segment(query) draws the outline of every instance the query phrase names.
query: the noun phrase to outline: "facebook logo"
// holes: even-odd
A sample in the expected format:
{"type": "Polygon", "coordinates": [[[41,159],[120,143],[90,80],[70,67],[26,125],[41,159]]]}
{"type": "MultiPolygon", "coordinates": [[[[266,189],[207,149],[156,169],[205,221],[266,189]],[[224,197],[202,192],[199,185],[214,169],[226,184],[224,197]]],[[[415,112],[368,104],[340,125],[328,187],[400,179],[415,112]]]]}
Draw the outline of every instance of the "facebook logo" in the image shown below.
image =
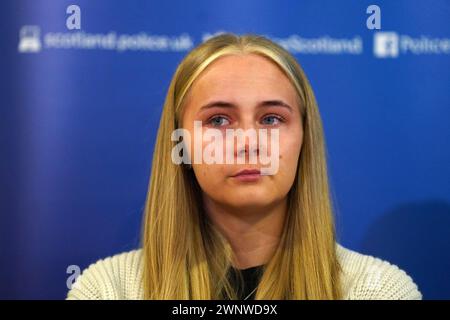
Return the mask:
{"type": "Polygon", "coordinates": [[[376,32],[374,38],[374,55],[378,58],[397,57],[399,53],[399,38],[397,32],[376,32]]]}

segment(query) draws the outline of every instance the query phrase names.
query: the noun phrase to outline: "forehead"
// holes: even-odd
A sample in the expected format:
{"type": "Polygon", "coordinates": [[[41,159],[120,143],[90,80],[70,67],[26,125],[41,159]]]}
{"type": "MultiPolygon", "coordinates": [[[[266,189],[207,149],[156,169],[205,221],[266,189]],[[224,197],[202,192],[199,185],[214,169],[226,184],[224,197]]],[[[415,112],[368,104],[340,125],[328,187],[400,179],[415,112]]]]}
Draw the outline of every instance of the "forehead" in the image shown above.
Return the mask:
{"type": "Polygon", "coordinates": [[[283,71],[273,62],[268,58],[255,54],[242,54],[240,55],[228,55],[219,58],[208,66],[198,77],[193,83],[189,93],[190,99],[201,100],[212,98],[233,99],[239,100],[248,99],[262,99],[285,98],[291,102],[295,101],[296,93],[293,85],[283,71]]]}

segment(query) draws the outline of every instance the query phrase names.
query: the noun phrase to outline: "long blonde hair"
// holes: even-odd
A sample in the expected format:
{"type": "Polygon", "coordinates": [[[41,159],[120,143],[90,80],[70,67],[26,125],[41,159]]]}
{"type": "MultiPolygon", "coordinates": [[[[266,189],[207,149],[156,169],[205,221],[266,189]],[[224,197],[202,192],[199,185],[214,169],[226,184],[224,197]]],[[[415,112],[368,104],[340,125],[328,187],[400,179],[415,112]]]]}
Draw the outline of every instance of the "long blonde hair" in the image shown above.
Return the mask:
{"type": "Polygon", "coordinates": [[[325,144],[320,116],[312,89],[302,69],[291,54],[281,47],[265,37],[250,34],[239,36],[227,32],[211,38],[192,50],[179,65],[169,87],[162,113],[154,151],[151,174],[144,215],[142,244],[144,264],[143,275],[144,294],[146,299],[238,299],[237,294],[227,275],[232,262],[232,251],[229,244],[207,217],[202,206],[201,190],[192,170],[172,162],[171,151],[176,142],[171,141],[171,133],[179,127],[183,108],[183,100],[194,81],[205,68],[223,55],[252,53],[266,57],[279,66],[294,85],[299,97],[304,133],[304,138],[295,180],[288,194],[288,212],[281,239],[274,255],[264,267],[256,294],[255,299],[341,299],[341,293],[339,277],[340,271],[336,250],[334,222],[327,173],[325,144]]]}

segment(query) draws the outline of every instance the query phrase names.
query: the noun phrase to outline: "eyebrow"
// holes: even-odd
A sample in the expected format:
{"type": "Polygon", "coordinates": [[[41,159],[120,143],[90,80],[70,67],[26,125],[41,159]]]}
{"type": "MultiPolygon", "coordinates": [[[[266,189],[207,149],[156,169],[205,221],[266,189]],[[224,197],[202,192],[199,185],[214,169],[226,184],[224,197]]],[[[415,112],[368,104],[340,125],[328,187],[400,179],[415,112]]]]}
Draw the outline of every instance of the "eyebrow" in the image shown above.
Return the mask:
{"type": "MultiPolygon", "coordinates": [[[[288,112],[293,112],[293,110],[291,106],[285,102],[281,100],[264,100],[266,101],[259,102],[256,107],[273,107],[273,106],[286,108],[290,111],[288,112]]],[[[230,102],[224,101],[218,100],[220,101],[213,101],[208,103],[204,105],[200,108],[199,112],[208,109],[216,107],[225,108],[237,108],[237,105],[230,102]]]]}

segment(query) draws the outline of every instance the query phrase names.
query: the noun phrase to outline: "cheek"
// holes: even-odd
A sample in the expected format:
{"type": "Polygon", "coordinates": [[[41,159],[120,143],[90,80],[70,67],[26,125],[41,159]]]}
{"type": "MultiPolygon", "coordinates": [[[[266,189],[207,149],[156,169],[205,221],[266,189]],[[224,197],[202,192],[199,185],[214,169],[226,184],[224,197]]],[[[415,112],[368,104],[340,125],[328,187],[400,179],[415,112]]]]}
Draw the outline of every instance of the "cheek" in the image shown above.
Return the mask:
{"type": "Polygon", "coordinates": [[[299,155],[301,148],[301,141],[292,139],[282,139],[283,142],[280,147],[280,162],[283,161],[287,165],[297,163],[299,155]]]}
{"type": "MultiPolygon", "coordinates": [[[[194,155],[196,151],[199,153],[201,163],[196,164],[192,163],[192,167],[197,180],[202,190],[208,194],[213,194],[223,188],[227,175],[226,165],[220,164],[211,164],[205,163],[205,149],[206,147],[211,145],[214,140],[208,139],[203,128],[202,131],[202,139],[195,137],[194,128],[192,127],[187,129],[190,131],[190,147],[191,160],[194,162],[194,155]]],[[[211,156],[210,152],[206,152],[207,156],[211,156]]],[[[206,151],[211,151],[211,147],[209,147],[206,151]]],[[[225,153],[225,147],[221,152],[225,153]]]]}
{"type": "Polygon", "coordinates": [[[295,174],[297,169],[300,154],[302,145],[302,136],[300,132],[296,134],[290,134],[280,135],[280,141],[282,141],[279,148],[279,164],[280,172],[284,179],[291,180],[295,174]]]}
{"type": "Polygon", "coordinates": [[[214,164],[210,165],[202,163],[204,164],[193,164],[193,169],[197,180],[202,189],[207,193],[214,193],[215,190],[219,190],[224,184],[225,175],[224,170],[222,165],[218,165],[214,164]]]}

